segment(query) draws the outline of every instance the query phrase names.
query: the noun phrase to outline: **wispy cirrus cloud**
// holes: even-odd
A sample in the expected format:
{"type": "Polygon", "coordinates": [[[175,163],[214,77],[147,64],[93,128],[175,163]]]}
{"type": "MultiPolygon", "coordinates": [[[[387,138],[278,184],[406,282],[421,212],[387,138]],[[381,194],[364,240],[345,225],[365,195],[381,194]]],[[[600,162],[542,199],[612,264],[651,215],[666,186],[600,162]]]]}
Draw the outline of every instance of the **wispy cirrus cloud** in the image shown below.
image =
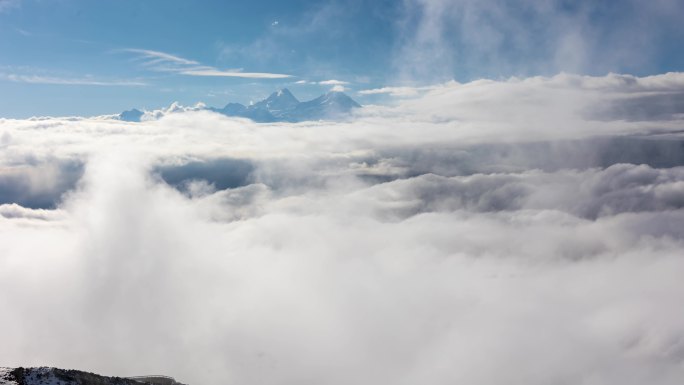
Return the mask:
{"type": "Polygon", "coordinates": [[[296,84],[318,85],[333,86],[343,86],[351,84],[350,82],[341,80],[333,79],[318,81],[301,79],[293,83],[296,84]]]}
{"type": "Polygon", "coordinates": [[[20,83],[41,84],[64,85],[78,85],[101,86],[145,86],[148,84],[140,81],[122,80],[103,80],[89,77],[81,78],[69,78],[35,75],[11,74],[0,74],[0,79],[4,79],[10,81],[20,83]]]}
{"type": "Polygon", "coordinates": [[[294,82],[294,84],[301,85],[313,85],[332,86],[329,91],[339,92],[343,92],[347,90],[346,85],[350,85],[350,82],[339,80],[333,79],[328,80],[318,81],[313,81],[301,80],[294,82]]]}
{"type": "Polygon", "coordinates": [[[153,65],[162,63],[166,64],[185,65],[199,65],[200,63],[196,61],[186,59],[181,57],[166,53],[158,51],[141,49],[136,49],[132,48],[123,50],[125,52],[127,52],[139,54],[141,59],[145,60],[145,65],[153,65]]]}
{"type": "Polygon", "coordinates": [[[416,96],[420,94],[421,92],[428,91],[435,87],[418,87],[400,86],[398,87],[385,87],[372,89],[362,90],[357,93],[360,95],[372,95],[385,94],[396,97],[405,97],[416,96]]]}
{"type": "Polygon", "coordinates": [[[32,36],[34,35],[30,32],[26,30],[19,28],[14,28],[15,31],[19,34],[23,36],[28,37],[32,36]]]}
{"type": "Polygon", "coordinates": [[[333,79],[329,79],[331,80],[326,80],[318,82],[318,84],[323,85],[329,85],[338,86],[347,85],[350,83],[349,82],[333,79]]]}
{"type": "Polygon", "coordinates": [[[21,2],[20,0],[0,0],[0,13],[11,9],[19,7],[19,6],[21,2]]]}
{"type": "Polygon", "coordinates": [[[266,79],[273,79],[286,78],[291,77],[291,75],[272,73],[259,73],[235,71],[232,70],[224,71],[211,68],[204,69],[193,69],[180,72],[179,73],[184,75],[197,76],[220,77],[234,77],[243,78],[266,79]]]}
{"type": "Polygon", "coordinates": [[[652,72],[657,65],[661,45],[672,39],[682,40],[681,20],[684,15],[684,2],[677,0],[661,0],[650,2],[631,0],[607,3],[584,0],[575,1],[571,7],[563,0],[534,1],[530,0],[515,2],[492,0],[473,1],[467,0],[408,0],[403,3],[402,17],[397,18],[398,45],[392,62],[400,80],[432,82],[436,79],[494,77],[502,75],[568,72],[577,73],[638,72],[652,72]]]}
{"type": "Polygon", "coordinates": [[[190,76],[217,77],[230,77],[260,79],[275,79],[292,77],[292,75],[275,73],[257,72],[245,72],[241,69],[235,69],[221,70],[214,67],[203,65],[200,62],[160,51],[142,49],[128,48],[120,51],[137,54],[142,63],[142,65],[151,70],[161,72],[170,72],[190,76]]]}
{"type": "Polygon", "coordinates": [[[331,91],[338,92],[344,92],[346,89],[345,85],[349,85],[349,82],[334,79],[330,79],[330,80],[319,81],[318,84],[321,85],[332,85],[331,91]]]}

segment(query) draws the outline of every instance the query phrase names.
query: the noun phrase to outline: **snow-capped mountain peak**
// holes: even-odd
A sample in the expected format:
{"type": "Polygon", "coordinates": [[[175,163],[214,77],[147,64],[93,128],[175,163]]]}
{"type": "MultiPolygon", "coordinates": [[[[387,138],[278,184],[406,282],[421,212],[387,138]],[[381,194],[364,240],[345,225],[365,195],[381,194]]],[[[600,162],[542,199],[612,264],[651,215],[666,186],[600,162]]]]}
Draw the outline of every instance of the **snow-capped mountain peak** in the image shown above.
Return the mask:
{"type": "Polygon", "coordinates": [[[296,107],[300,103],[286,87],[271,94],[268,98],[256,103],[249,107],[254,109],[259,108],[264,108],[274,115],[280,115],[296,107]]]}
{"type": "Polygon", "coordinates": [[[270,94],[267,98],[247,106],[237,103],[229,103],[222,108],[205,107],[202,103],[190,108],[180,106],[175,103],[158,113],[148,111],[143,112],[133,109],[119,114],[119,119],[130,121],[148,120],[158,118],[166,114],[191,110],[208,110],[229,116],[244,117],[257,122],[273,122],[280,121],[293,122],[326,119],[338,119],[350,113],[352,109],[361,107],[357,102],[343,92],[339,91],[331,91],[312,100],[300,102],[286,87],[270,94]]]}

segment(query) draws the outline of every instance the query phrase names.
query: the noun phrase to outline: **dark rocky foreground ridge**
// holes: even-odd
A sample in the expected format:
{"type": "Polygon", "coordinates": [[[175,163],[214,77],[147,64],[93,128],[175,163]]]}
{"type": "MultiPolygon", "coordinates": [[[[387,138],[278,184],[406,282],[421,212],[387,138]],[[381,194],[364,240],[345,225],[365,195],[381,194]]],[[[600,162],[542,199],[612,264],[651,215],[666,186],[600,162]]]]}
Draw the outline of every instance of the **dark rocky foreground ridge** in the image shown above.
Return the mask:
{"type": "MultiPolygon", "coordinates": [[[[315,120],[335,120],[343,118],[354,109],[362,106],[343,92],[337,91],[331,91],[327,93],[309,101],[301,102],[286,88],[273,92],[268,98],[247,106],[239,103],[229,103],[222,108],[208,107],[204,109],[222,114],[227,116],[231,116],[247,118],[259,123],[280,122],[297,122],[315,120]]],[[[118,116],[120,120],[137,122],[141,121],[144,113],[136,108],[123,112],[118,116]]]]}
{"type": "Polygon", "coordinates": [[[184,385],[170,377],[158,375],[133,377],[110,377],[82,371],[47,367],[43,367],[25,368],[21,367],[15,368],[8,368],[0,367],[0,385],[184,385]]]}

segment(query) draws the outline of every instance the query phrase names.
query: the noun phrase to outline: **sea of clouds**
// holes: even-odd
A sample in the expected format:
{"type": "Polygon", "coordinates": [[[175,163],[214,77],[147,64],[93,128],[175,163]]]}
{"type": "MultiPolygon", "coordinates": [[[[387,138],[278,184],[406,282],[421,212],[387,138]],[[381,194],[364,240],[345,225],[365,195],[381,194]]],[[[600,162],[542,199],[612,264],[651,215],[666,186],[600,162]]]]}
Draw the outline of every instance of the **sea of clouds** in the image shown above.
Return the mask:
{"type": "Polygon", "coordinates": [[[592,77],[563,74],[551,77],[445,83],[417,90],[391,107],[366,106],[347,121],[258,124],[205,111],[168,112],[142,124],[95,118],[0,119],[0,362],[8,366],[60,366],[114,375],[165,374],[192,384],[681,384],[684,368],[684,73],[670,73],[642,78],[626,75],[592,77]]]}

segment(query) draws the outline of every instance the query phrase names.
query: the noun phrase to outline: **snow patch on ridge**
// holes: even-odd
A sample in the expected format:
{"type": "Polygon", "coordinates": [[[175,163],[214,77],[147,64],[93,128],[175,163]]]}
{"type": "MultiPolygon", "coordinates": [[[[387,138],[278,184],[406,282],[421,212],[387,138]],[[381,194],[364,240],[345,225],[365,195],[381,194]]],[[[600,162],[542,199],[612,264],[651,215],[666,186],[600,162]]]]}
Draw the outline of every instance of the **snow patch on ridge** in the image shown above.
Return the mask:
{"type": "Polygon", "coordinates": [[[0,385],[18,385],[15,381],[10,379],[10,373],[12,370],[12,368],[2,367],[0,367],[0,385]]]}

